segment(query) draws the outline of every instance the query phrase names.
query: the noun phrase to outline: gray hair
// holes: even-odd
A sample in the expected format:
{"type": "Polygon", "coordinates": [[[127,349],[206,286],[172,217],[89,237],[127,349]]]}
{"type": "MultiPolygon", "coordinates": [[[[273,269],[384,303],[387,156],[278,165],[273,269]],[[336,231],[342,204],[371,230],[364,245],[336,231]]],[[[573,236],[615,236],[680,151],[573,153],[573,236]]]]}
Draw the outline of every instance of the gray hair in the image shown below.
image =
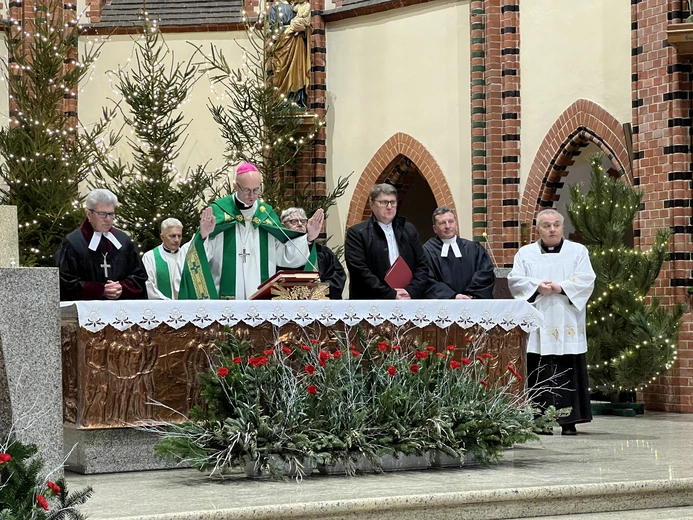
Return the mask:
{"type": "Polygon", "coordinates": [[[453,215],[455,215],[454,211],[450,208],[446,206],[442,206],[435,209],[432,215],[432,224],[435,225],[436,223],[436,217],[447,213],[453,213],[453,215]]]}
{"type": "Polygon", "coordinates": [[[280,219],[282,223],[286,222],[293,214],[298,213],[300,218],[308,219],[305,211],[303,208],[295,207],[291,207],[284,210],[281,214],[280,219]]]}
{"type": "Polygon", "coordinates": [[[547,216],[551,215],[555,215],[559,217],[562,226],[563,224],[564,226],[564,220],[565,220],[564,216],[557,211],[557,210],[549,208],[550,209],[545,209],[539,212],[536,217],[536,225],[538,228],[539,224],[540,218],[545,215],[547,216]]]}
{"type": "Polygon", "coordinates": [[[160,226],[160,230],[162,234],[168,229],[172,227],[178,227],[182,228],[183,226],[180,220],[171,217],[166,219],[162,222],[160,226]]]}
{"type": "Polygon", "coordinates": [[[86,208],[92,210],[100,203],[117,206],[118,202],[116,195],[107,189],[94,189],[88,194],[86,198],[85,203],[86,208]]]}
{"type": "Polygon", "coordinates": [[[378,196],[382,194],[389,195],[397,195],[397,191],[395,187],[391,184],[385,183],[381,183],[383,184],[378,184],[374,185],[370,192],[369,199],[371,202],[375,201],[378,196]]]}

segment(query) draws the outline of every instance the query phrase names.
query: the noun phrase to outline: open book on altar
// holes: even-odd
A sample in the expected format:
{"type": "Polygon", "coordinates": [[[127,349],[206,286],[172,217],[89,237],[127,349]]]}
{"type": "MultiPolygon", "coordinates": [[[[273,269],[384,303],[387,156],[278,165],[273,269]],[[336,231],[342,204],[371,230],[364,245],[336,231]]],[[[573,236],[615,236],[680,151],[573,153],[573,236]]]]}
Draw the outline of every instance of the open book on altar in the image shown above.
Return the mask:
{"type": "Polygon", "coordinates": [[[259,286],[257,291],[249,298],[252,300],[261,299],[325,299],[329,288],[329,284],[320,282],[319,273],[316,271],[292,270],[279,270],[259,286]]]}

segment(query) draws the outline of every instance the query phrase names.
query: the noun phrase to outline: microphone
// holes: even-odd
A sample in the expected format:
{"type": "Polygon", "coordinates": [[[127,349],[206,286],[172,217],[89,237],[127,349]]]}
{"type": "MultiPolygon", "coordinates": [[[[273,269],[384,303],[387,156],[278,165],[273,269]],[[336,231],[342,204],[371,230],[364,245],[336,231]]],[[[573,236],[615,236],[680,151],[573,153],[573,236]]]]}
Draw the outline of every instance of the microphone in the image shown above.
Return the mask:
{"type": "Polygon", "coordinates": [[[498,265],[495,258],[493,254],[492,248],[487,234],[486,232],[483,232],[482,235],[486,240],[486,242],[488,245],[488,247],[486,247],[487,252],[488,252],[494,266],[498,267],[498,265]]]}

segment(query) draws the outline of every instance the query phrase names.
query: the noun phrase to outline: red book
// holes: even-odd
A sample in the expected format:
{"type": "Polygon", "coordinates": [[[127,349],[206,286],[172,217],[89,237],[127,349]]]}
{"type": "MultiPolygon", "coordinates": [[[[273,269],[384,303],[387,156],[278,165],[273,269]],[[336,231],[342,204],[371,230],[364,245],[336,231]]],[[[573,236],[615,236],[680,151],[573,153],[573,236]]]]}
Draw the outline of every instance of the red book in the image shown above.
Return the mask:
{"type": "Polygon", "coordinates": [[[399,256],[385,275],[385,281],[392,289],[404,289],[410,284],[413,274],[407,263],[402,256],[399,256]]]}

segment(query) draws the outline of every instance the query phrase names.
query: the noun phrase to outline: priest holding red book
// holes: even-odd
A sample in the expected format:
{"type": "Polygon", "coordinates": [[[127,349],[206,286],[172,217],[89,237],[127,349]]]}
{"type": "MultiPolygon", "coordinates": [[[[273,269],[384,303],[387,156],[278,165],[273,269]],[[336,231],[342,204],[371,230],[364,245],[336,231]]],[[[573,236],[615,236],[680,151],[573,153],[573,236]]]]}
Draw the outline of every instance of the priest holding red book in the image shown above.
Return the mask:
{"type": "Polygon", "coordinates": [[[424,251],[415,227],[397,214],[397,190],[390,184],[377,184],[372,188],[369,198],[372,215],[370,219],[350,227],[347,231],[345,243],[345,259],[350,275],[350,299],[422,299],[426,290],[429,271],[424,251]]]}

